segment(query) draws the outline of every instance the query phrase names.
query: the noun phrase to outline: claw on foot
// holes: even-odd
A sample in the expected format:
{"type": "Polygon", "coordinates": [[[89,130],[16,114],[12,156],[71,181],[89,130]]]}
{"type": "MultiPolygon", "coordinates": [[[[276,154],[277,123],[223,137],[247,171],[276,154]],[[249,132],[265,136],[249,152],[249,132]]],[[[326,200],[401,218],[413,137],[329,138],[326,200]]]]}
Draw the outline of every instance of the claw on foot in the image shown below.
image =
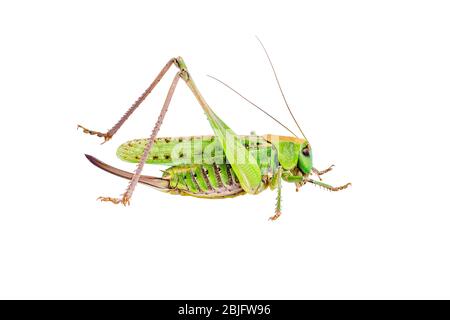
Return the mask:
{"type": "Polygon", "coordinates": [[[268,219],[271,221],[274,221],[278,219],[281,215],[281,211],[276,211],[275,215],[274,215],[268,219]]]}
{"type": "Polygon", "coordinates": [[[115,204],[120,204],[121,202],[124,206],[129,205],[130,205],[130,201],[128,197],[124,196],[120,199],[119,198],[105,197],[104,197],[101,196],[96,199],[99,200],[102,202],[111,202],[115,204]]]}
{"type": "Polygon", "coordinates": [[[87,134],[94,135],[95,135],[99,137],[104,138],[104,140],[102,144],[106,142],[112,138],[112,136],[107,133],[104,133],[96,131],[91,130],[84,127],[80,125],[77,125],[77,129],[81,128],[84,131],[82,132],[87,134]]]}

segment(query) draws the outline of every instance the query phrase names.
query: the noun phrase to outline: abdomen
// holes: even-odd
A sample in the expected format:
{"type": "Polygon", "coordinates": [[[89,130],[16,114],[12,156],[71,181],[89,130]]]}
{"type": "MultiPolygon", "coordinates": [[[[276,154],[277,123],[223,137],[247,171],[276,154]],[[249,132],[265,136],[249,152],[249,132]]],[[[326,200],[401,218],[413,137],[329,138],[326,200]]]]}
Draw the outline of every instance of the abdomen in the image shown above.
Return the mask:
{"type": "Polygon", "coordinates": [[[183,165],[171,167],[164,171],[163,178],[170,180],[169,187],[170,193],[193,196],[195,197],[216,199],[232,197],[245,194],[237,178],[230,165],[226,164],[213,164],[209,165],[183,165]]]}

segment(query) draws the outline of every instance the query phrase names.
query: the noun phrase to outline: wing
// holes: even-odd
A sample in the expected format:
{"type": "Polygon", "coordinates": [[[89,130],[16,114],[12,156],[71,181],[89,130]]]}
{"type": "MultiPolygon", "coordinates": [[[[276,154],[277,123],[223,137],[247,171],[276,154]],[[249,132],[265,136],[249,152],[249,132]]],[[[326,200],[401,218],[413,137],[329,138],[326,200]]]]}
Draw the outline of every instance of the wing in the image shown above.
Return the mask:
{"type": "MultiPolygon", "coordinates": [[[[168,165],[168,166],[188,164],[224,164],[226,160],[225,154],[221,146],[217,141],[216,136],[192,136],[190,137],[167,137],[157,138],[154,144],[146,163],[151,164],[168,165]]],[[[240,142],[257,160],[258,164],[264,165],[272,152],[272,145],[260,136],[247,135],[238,137],[240,142]]],[[[134,163],[138,163],[146,145],[149,139],[136,139],[124,143],[118,147],[116,154],[123,161],[134,163]]]]}

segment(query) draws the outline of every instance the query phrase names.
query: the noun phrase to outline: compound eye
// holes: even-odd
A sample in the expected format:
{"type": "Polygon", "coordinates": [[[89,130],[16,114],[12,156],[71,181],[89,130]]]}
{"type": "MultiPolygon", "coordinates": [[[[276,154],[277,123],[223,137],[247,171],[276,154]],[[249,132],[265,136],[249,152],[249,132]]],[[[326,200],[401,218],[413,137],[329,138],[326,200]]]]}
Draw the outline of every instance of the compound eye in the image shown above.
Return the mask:
{"type": "Polygon", "coordinates": [[[306,157],[309,157],[310,155],[310,151],[308,147],[306,147],[302,150],[302,154],[306,157]]]}

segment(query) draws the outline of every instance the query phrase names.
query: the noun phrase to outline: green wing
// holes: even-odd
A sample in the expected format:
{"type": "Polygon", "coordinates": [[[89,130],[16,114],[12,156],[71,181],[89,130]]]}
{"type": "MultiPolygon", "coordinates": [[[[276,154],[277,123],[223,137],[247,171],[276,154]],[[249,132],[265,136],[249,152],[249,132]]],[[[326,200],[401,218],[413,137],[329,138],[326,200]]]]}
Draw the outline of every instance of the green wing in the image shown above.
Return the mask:
{"type": "MultiPolygon", "coordinates": [[[[157,138],[146,162],[148,164],[155,164],[171,166],[197,163],[198,164],[222,164],[226,162],[226,158],[222,148],[218,142],[215,136],[166,137],[157,138]]],[[[271,156],[274,151],[271,144],[265,140],[262,136],[248,135],[238,136],[240,142],[256,159],[260,167],[268,167],[272,160],[271,156]]],[[[134,163],[138,163],[148,140],[149,139],[136,139],[128,141],[119,146],[116,153],[119,158],[124,161],[134,163]]]]}

